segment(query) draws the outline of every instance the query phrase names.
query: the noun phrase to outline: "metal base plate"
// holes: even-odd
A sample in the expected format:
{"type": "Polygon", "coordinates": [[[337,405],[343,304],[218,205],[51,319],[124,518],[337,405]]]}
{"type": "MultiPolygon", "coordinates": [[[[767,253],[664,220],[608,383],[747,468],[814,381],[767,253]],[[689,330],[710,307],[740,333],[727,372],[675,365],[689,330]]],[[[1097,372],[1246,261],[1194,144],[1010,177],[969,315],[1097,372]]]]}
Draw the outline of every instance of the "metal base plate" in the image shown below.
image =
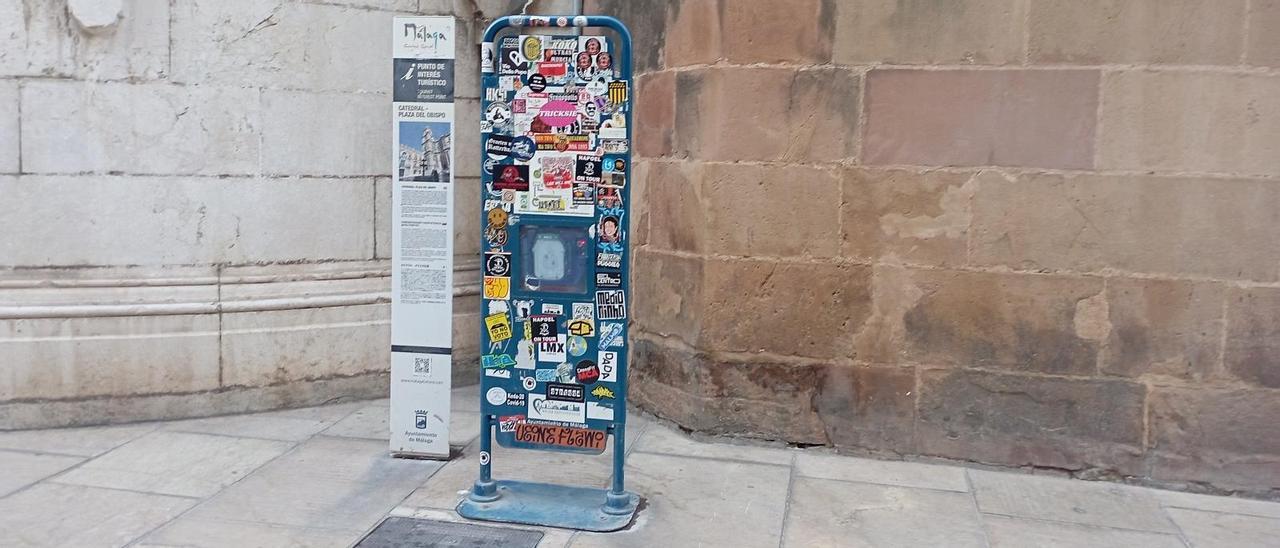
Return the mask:
{"type": "Polygon", "coordinates": [[[490,502],[478,502],[465,498],[457,507],[458,514],[469,519],[534,525],[600,532],[616,531],[627,526],[634,516],[639,504],[639,496],[628,491],[629,505],[615,513],[604,513],[607,489],[536,483],[505,480],[498,480],[497,485],[498,500],[490,502]]]}

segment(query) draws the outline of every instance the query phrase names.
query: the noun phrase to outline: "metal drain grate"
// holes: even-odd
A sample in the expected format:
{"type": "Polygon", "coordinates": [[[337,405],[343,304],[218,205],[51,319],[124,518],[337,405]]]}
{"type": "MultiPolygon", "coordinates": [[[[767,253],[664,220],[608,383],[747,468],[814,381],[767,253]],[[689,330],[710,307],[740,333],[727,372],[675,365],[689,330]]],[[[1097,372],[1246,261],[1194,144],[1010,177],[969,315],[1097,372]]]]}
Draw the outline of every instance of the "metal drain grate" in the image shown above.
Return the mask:
{"type": "Polygon", "coordinates": [[[390,517],[377,526],[374,530],[357,544],[356,548],[435,548],[440,547],[461,548],[536,548],[543,535],[541,531],[486,526],[398,517],[390,517]]]}

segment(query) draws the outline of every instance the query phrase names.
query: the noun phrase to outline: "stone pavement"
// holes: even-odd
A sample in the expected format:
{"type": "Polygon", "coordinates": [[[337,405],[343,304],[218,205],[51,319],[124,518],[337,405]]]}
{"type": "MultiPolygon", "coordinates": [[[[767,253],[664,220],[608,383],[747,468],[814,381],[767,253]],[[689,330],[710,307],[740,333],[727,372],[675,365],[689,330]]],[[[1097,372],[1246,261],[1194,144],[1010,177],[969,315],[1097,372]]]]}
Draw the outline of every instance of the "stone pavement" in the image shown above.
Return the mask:
{"type": "MultiPolygon", "coordinates": [[[[454,391],[453,442],[466,446],[462,456],[449,463],[393,459],[387,456],[387,400],[369,401],[248,415],[106,427],[0,433],[0,546],[235,546],[351,546],[387,515],[461,521],[451,510],[477,473],[478,399],[473,386],[454,391]]],[[[547,529],[541,546],[745,547],[876,546],[962,546],[1215,547],[1280,546],[1280,503],[1187,494],[1111,484],[929,464],[870,460],[840,456],[819,450],[698,442],[650,418],[636,415],[629,430],[628,487],[646,496],[647,506],[630,530],[607,535],[547,529]]],[[[535,478],[557,473],[566,482],[604,486],[609,478],[609,458],[496,449],[494,474],[500,478],[535,478]]]]}

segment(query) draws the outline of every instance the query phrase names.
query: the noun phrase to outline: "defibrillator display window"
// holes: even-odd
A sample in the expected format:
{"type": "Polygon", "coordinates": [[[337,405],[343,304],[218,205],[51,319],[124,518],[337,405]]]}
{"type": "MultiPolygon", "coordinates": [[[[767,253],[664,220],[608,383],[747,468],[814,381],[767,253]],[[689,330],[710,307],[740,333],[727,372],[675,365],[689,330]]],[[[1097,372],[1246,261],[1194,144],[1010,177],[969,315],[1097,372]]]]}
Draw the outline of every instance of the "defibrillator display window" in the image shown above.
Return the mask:
{"type": "Polygon", "coordinates": [[[522,225],[519,230],[520,252],[517,262],[519,288],[525,291],[535,291],[574,294],[586,294],[591,264],[590,236],[587,227],[568,227],[533,225],[522,225]]]}

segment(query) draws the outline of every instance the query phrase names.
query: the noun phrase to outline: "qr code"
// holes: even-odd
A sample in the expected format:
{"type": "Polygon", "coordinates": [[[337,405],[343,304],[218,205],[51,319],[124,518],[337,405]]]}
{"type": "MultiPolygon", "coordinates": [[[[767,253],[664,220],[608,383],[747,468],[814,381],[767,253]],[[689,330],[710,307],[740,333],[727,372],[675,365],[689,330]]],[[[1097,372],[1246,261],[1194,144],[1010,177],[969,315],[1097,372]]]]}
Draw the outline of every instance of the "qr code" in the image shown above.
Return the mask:
{"type": "Polygon", "coordinates": [[[414,374],[430,374],[430,362],[429,358],[415,357],[414,360],[414,374]]]}

